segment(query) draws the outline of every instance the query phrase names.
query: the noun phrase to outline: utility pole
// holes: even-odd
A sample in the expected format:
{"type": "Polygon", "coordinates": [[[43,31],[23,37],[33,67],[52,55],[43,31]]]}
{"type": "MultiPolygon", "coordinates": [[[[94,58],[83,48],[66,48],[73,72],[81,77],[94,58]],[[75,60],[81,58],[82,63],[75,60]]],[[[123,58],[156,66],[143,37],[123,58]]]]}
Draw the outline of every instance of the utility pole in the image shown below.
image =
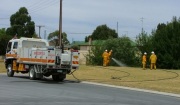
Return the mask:
{"type": "Polygon", "coordinates": [[[128,35],[128,31],[124,31],[125,33],[126,38],[128,35]]]}
{"type": "Polygon", "coordinates": [[[118,21],[117,23],[117,36],[118,34],[118,21]]]}
{"type": "Polygon", "coordinates": [[[39,38],[41,38],[40,33],[41,27],[46,27],[43,25],[37,25],[35,26],[39,27],[39,38]]]}
{"type": "Polygon", "coordinates": [[[60,14],[59,19],[59,46],[62,47],[62,0],[60,0],[60,11],[59,16],[60,14]]]}
{"type": "Polygon", "coordinates": [[[144,18],[142,18],[144,17],[140,18],[142,23],[142,35],[144,30],[143,27],[143,22],[144,18]]]}
{"type": "Polygon", "coordinates": [[[48,39],[46,37],[46,29],[44,32],[44,39],[48,39]]]}

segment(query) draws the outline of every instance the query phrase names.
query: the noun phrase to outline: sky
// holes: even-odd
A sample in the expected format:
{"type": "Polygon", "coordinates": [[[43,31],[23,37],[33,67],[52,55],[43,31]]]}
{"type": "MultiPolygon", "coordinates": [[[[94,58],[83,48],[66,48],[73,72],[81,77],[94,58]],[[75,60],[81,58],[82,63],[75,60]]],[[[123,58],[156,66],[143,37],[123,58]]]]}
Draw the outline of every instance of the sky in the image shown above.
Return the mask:
{"type": "MultiPolygon", "coordinates": [[[[84,41],[85,37],[92,34],[96,27],[102,25],[106,24],[109,28],[113,29],[117,32],[119,37],[125,35],[129,37],[133,40],[135,40],[136,36],[140,34],[142,29],[149,34],[151,34],[152,30],[156,29],[157,25],[160,23],[164,23],[171,22],[173,16],[180,17],[180,11],[179,13],[180,8],[179,3],[180,5],[180,0],[63,0],[62,13],[62,31],[67,33],[67,37],[70,42],[75,41],[84,41]]],[[[37,35],[40,31],[41,38],[47,39],[48,34],[60,29],[59,28],[59,22],[60,4],[60,0],[0,0],[0,28],[6,28],[10,27],[10,19],[9,21],[11,15],[16,13],[21,7],[26,7],[32,19],[35,23],[36,27],[35,27],[37,35]],[[39,26],[42,26],[39,30],[39,26]]]]}

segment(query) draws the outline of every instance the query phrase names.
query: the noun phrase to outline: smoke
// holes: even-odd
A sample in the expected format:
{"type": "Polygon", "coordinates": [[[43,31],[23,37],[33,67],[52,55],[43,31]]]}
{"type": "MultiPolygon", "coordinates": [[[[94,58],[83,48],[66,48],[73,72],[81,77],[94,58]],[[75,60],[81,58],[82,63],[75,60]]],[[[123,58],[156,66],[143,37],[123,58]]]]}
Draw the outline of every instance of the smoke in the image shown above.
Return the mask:
{"type": "Polygon", "coordinates": [[[126,67],[127,65],[120,61],[114,58],[111,59],[117,64],[122,67],[126,67]]]}

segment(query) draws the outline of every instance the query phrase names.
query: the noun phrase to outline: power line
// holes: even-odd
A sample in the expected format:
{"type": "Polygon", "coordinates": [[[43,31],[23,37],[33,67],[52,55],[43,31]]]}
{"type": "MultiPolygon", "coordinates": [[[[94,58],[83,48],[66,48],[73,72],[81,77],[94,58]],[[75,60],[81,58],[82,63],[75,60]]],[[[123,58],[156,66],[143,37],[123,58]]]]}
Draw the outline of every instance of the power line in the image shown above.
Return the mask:
{"type": "Polygon", "coordinates": [[[3,19],[10,19],[8,18],[0,18],[0,20],[3,19]]]}
{"type": "Polygon", "coordinates": [[[33,5],[29,6],[28,8],[31,12],[32,13],[42,10],[44,10],[44,9],[54,5],[57,5],[58,1],[53,1],[55,0],[49,1],[50,0],[44,2],[44,1],[37,2],[33,5]]]}

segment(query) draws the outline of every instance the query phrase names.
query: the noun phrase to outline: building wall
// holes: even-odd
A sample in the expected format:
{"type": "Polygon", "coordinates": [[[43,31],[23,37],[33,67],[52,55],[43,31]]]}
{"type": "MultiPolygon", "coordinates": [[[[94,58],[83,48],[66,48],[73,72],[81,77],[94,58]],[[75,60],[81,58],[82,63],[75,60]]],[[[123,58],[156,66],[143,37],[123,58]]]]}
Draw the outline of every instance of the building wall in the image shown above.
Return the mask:
{"type": "Polygon", "coordinates": [[[88,45],[84,45],[82,46],[81,44],[80,49],[81,50],[90,50],[91,48],[92,47],[88,45]]]}
{"type": "Polygon", "coordinates": [[[79,64],[86,64],[86,56],[88,53],[88,51],[86,50],[79,50],[80,54],[79,58],[80,56],[79,60],[79,64]]]}
{"type": "Polygon", "coordinates": [[[87,46],[80,46],[80,50],[88,50],[87,46]]]}

